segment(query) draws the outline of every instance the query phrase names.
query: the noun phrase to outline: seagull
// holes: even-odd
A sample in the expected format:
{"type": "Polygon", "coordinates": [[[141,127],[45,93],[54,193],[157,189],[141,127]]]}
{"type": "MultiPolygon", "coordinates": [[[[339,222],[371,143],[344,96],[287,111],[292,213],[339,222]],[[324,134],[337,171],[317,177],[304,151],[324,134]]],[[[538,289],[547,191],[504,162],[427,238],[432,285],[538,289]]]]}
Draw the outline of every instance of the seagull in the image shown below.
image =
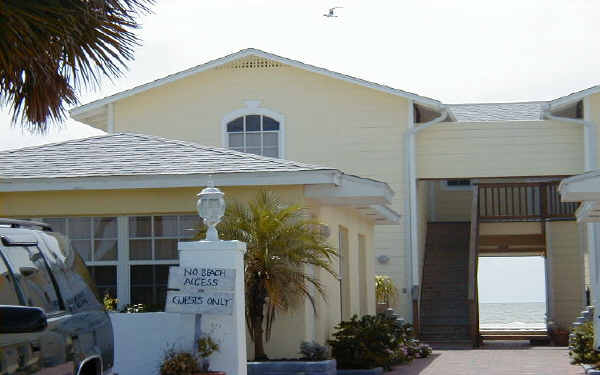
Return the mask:
{"type": "Polygon", "coordinates": [[[334,13],[335,9],[344,8],[342,7],[332,7],[334,8],[330,8],[327,14],[324,14],[322,15],[329,18],[334,17],[339,17],[334,13]]]}

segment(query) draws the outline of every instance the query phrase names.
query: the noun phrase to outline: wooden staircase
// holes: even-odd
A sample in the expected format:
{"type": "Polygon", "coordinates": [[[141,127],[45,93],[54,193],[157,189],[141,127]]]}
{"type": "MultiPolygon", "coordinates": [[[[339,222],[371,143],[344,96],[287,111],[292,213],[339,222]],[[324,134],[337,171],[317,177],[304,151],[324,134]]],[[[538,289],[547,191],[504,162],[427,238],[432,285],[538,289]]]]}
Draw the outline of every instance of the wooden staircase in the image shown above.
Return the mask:
{"type": "Polygon", "coordinates": [[[421,339],[428,343],[472,344],[469,296],[469,258],[470,222],[438,222],[428,224],[422,284],[420,314],[420,329],[421,339]]]}

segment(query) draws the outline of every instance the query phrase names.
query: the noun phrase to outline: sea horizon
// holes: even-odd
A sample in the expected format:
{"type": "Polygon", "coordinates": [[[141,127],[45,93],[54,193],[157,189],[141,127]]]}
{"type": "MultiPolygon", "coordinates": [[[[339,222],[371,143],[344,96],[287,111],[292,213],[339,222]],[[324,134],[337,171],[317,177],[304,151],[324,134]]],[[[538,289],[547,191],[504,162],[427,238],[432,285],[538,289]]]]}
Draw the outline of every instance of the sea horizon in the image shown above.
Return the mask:
{"type": "Polygon", "coordinates": [[[479,314],[480,326],[483,328],[495,327],[510,328],[536,328],[534,329],[544,328],[546,324],[546,302],[487,302],[479,304],[479,314]]]}

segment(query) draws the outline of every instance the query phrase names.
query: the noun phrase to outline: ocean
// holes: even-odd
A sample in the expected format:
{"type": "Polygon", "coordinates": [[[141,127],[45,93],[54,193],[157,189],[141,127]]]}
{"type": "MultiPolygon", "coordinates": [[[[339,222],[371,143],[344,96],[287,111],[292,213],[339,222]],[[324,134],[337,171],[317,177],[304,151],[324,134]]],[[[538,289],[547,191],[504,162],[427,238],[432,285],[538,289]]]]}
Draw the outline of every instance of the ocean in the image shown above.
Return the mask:
{"type": "Polygon", "coordinates": [[[480,303],[479,313],[480,319],[480,328],[484,329],[489,328],[520,329],[542,329],[546,327],[545,319],[546,307],[545,302],[539,303],[480,303]]]}

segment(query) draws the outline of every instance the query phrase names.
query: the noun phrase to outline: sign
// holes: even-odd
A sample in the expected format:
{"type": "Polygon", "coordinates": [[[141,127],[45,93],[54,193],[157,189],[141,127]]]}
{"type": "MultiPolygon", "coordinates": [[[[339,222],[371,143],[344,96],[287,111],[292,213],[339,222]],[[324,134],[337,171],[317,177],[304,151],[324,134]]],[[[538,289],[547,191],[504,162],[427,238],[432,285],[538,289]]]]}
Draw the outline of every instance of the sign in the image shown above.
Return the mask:
{"type": "Polygon", "coordinates": [[[205,290],[234,290],[236,273],[235,269],[218,268],[214,267],[198,266],[190,266],[170,267],[168,287],[171,289],[178,289],[189,293],[198,292],[205,290]]]}
{"type": "Polygon", "coordinates": [[[198,293],[189,293],[177,291],[168,291],[167,296],[165,310],[166,312],[190,314],[209,314],[232,315],[233,311],[234,296],[234,292],[225,292],[209,291],[198,293]]]}

